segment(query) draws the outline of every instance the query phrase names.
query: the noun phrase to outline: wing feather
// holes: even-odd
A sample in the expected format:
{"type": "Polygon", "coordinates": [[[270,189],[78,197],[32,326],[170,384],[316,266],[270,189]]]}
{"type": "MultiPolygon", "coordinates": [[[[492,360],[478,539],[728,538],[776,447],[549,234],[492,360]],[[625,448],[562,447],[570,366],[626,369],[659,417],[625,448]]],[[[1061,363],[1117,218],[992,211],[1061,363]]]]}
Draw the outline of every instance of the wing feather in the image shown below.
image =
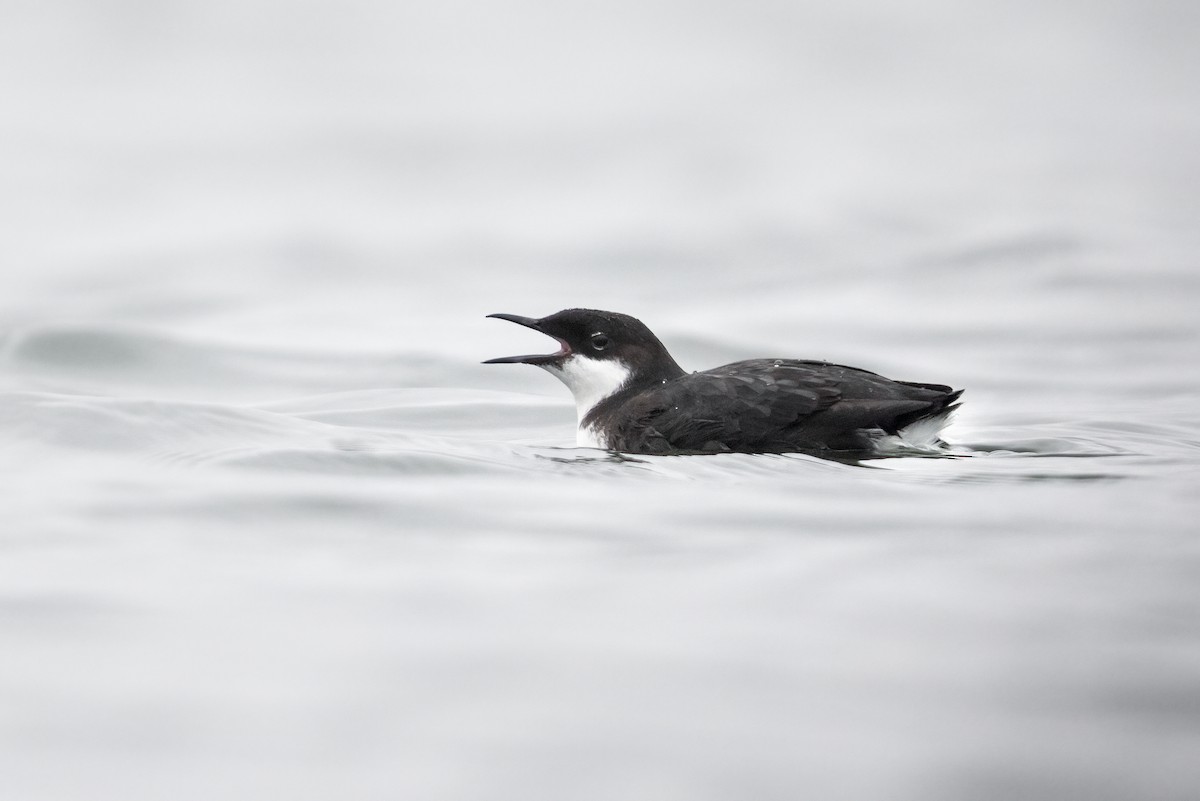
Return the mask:
{"type": "Polygon", "coordinates": [[[646,452],[740,450],[767,447],[779,440],[781,434],[804,419],[835,404],[842,395],[834,383],[818,375],[806,374],[769,362],[763,369],[747,370],[744,363],[685,376],[636,396],[627,408],[631,414],[613,435],[616,449],[646,452]]]}
{"type": "Polygon", "coordinates": [[[821,362],[780,359],[760,359],[734,363],[699,373],[693,373],[640,392],[622,404],[622,422],[610,432],[610,447],[627,452],[660,453],[711,451],[780,451],[812,449],[853,449],[864,447],[863,430],[893,430],[902,421],[918,418],[947,404],[946,387],[898,382],[864,370],[821,362]]]}

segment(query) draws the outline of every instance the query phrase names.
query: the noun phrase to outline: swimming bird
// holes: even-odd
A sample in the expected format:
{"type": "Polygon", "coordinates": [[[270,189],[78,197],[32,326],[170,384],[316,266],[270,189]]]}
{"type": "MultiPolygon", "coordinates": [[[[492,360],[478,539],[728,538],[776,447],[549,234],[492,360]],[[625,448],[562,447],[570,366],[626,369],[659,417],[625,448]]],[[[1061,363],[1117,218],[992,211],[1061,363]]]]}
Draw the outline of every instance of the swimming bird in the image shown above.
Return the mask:
{"type": "Polygon", "coordinates": [[[556,353],[495,358],[483,363],[523,363],[543,368],[562,381],[574,395],[578,418],[577,445],[636,454],[832,452],[875,453],[907,445],[928,449],[946,445],[938,437],[963,392],[944,385],[895,381],[862,369],[822,361],[775,358],[750,359],[699,372],[685,372],[647,326],[630,315],[590,309],[567,309],[538,319],[509,314],[487,315],[533,329],[556,339],[561,347],[556,353]]]}

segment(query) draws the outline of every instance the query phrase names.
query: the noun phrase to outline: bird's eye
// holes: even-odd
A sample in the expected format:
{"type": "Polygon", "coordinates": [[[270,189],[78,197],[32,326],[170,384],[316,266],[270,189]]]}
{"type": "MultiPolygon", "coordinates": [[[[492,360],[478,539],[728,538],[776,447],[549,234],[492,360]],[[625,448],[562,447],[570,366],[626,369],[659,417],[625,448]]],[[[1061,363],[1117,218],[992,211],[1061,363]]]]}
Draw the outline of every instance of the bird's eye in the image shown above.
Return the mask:
{"type": "Polygon", "coordinates": [[[591,336],[591,344],[594,349],[598,351],[602,351],[609,347],[610,343],[610,339],[605,335],[601,333],[598,333],[591,336]]]}

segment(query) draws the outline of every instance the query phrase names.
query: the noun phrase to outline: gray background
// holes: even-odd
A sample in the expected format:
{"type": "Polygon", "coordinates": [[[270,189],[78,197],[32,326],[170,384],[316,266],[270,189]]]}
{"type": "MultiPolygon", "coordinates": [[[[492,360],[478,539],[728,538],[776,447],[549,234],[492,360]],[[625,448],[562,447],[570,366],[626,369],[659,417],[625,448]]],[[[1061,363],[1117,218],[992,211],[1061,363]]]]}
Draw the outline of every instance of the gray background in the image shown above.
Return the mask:
{"type": "Polygon", "coordinates": [[[0,37],[0,649],[0,795],[19,799],[404,798],[506,799],[1191,799],[1200,780],[1200,545],[1196,541],[1200,368],[1198,6],[1185,2],[885,3],[334,3],[330,2],[7,2],[0,37]],[[756,355],[825,358],[969,390],[950,437],[962,458],[892,460],[858,468],[797,456],[619,460],[576,448],[568,393],[539,370],[477,362],[543,346],[534,333],[482,317],[500,311],[537,316],[575,305],[621,310],[645,319],[689,370],[756,355]]]}

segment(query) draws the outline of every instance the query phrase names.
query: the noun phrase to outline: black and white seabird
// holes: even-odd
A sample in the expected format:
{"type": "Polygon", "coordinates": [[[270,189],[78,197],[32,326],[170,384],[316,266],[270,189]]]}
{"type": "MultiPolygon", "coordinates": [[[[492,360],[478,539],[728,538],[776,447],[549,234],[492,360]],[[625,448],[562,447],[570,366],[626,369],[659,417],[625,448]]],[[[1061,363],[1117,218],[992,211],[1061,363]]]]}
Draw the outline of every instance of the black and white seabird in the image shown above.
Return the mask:
{"type": "Polygon", "coordinates": [[[638,454],[832,452],[876,453],[907,445],[929,448],[944,445],[939,435],[962,392],[945,385],[895,381],[868,371],[821,361],[786,359],[751,359],[691,374],[681,369],[658,338],[640,321],[625,314],[587,309],[569,309],[538,319],[508,314],[488,315],[525,326],[557,339],[561,349],[554,354],[499,357],[484,363],[521,363],[539,366],[559,378],[573,392],[578,414],[577,445],[638,454]]]}

